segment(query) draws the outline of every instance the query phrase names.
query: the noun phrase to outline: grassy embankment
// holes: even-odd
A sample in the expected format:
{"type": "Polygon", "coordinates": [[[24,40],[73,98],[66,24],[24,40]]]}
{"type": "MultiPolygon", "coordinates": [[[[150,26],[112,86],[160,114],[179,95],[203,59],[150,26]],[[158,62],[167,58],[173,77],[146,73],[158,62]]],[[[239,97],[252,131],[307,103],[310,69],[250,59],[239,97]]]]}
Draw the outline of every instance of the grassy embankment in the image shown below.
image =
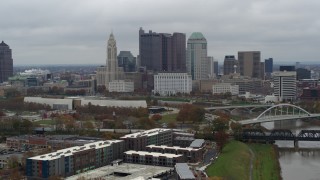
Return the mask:
{"type": "Polygon", "coordinates": [[[281,179],[280,172],[280,167],[279,165],[277,152],[275,150],[272,145],[262,144],[250,144],[249,146],[255,154],[253,174],[253,179],[266,180],[276,180],[281,179]]]}
{"type": "Polygon", "coordinates": [[[277,155],[272,145],[260,144],[250,144],[248,145],[241,142],[236,141],[232,141],[226,145],[216,162],[208,167],[206,171],[209,177],[213,177],[215,176],[220,177],[224,177],[228,179],[232,179],[239,180],[249,179],[251,154],[250,153],[249,148],[251,148],[255,155],[255,158],[253,160],[253,168],[252,179],[259,180],[275,180],[280,179],[280,170],[278,162],[277,155]]]}
{"type": "Polygon", "coordinates": [[[206,170],[208,176],[211,177],[224,177],[228,179],[237,179],[242,180],[249,179],[250,158],[250,154],[248,146],[246,144],[236,141],[232,141],[226,145],[223,149],[222,152],[214,164],[211,164],[206,170]]]}

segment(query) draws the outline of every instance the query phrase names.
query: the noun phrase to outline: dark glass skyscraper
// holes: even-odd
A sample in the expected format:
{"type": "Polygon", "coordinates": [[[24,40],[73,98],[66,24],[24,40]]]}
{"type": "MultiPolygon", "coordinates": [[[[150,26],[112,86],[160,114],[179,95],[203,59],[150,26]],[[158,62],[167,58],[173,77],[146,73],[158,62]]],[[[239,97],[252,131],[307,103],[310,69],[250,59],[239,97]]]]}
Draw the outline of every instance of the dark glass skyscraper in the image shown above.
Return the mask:
{"type": "Polygon", "coordinates": [[[123,67],[124,72],[135,72],[136,70],[136,57],[134,57],[130,51],[120,51],[119,55],[117,57],[118,61],[118,65],[119,67],[123,67]]]}
{"type": "Polygon", "coordinates": [[[226,75],[233,74],[236,70],[236,73],[240,73],[238,71],[239,65],[237,60],[236,60],[234,55],[227,55],[226,57],[225,55],[224,64],[224,70],[223,74],[226,75]]]}
{"type": "Polygon", "coordinates": [[[273,58],[267,58],[269,59],[265,59],[265,73],[272,73],[273,71],[273,58]]]}
{"type": "Polygon", "coordinates": [[[140,66],[144,67],[148,70],[152,70],[158,72],[162,71],[171,72],[186,72],[186,39],[185,34],[181,33],[173,33],[173,35],[165,33],[157,33],[150,31],[146,34],[142,28],[140,28],[139,33],[139,48],[140,62],[140,66]]]}
{"type": "Polygon", "coordinates": [[[2,41],[0,44],[0,83],[1,83],[8,80],[9,77],[13,75],[13,66],[12,51],[8,45],[2,41]]]}

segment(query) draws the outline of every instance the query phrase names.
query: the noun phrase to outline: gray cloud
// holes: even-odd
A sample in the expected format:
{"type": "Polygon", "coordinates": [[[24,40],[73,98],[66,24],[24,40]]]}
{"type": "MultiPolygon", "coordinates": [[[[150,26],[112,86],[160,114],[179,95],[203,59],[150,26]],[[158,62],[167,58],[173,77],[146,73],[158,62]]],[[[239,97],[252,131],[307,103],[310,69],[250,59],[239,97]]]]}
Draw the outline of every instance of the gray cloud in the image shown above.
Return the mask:
{"type": "Polygon", "coordinates": [[[208,42],[209,54],[222,62],[224,55],[229,54],[236,54],[241,50],[261,50],[263,58],[273,57],[277,62],[314,61],[319,59],[318,48],[320,44],[319,34],[320,26],[319,13],[320,1],[314,0],[303,1],[299,0],[196,0],[164,0],[160,1],[140,0],[46,0],[12,0],[2,2],[0,8],[0,38],[10,45],[13,50],[14,64],[76,64],[105,63],[105,48],[107,39],[112,29],[115,34],[119,50],[131,50],[136,56],[138,52],[138,30],[140,26],[147,30],[151,29],[156,32],[183,32],[189,37],[192,32],[199,31],[204,34],[208,42]]]}

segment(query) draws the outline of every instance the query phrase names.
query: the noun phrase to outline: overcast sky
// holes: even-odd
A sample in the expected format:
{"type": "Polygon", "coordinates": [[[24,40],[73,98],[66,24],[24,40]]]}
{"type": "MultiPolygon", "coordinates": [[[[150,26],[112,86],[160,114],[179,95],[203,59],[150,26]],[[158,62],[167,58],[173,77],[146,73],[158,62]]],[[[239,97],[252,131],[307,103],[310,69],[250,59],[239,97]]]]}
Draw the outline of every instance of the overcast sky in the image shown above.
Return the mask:
{"type": "Polygon", "coordinates": [[[237,55],[237,51],[252,50],[261,50],[262,59],[273,57],[275,63],[290,62],[317,62],[320,58],[320,0],[157,0],[28,0],[2,0],[0,7],[0,39],[6,42],[13,51],[14,64],[104,64],[106,57],[106,45],[109,34],[112,30],[117,41],[118,52],[122,50],[128,50],[133,52],[135,57],[138,53],[138,31],[140,26],[147,31],[151,29],[156,32],[163,32],[167,33],[180,32],[186,33],[187,38],[194,32],[202,32],[208,41],[208,55],[222,62],[225,55],[237,55]]]}

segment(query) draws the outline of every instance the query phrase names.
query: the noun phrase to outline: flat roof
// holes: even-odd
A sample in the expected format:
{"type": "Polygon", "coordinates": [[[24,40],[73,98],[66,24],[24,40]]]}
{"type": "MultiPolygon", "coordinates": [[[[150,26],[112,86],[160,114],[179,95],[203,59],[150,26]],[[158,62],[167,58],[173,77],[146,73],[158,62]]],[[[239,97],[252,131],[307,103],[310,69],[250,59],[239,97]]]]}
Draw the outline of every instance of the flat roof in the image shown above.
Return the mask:
{"type": "Polygon", "coordinates": [[[188,165],[186,164],[188,163],[176,163],[175,167],[176,171],[179,176],[181,180],[186,179],[195,179],[195,177],[191,170],[190,170],[188,165]]]}
{"type": "Polygon", "coordinates": [[[162,132],[172,131],[171,129],[157,128],[153,129],[147,130],[146,131],[140,132],[129,134],[126,135],[121,137],[122,138],[135,138],[143,136],[152,136],[158,134],[162,132]]]}
{"type": "Polygon", "coordinates": [[[149,145],[145,147],[155,148],[170,149],[181,150],[185,150],[192,151],[196,150],[196,149],[189,147],[172,146],[160,145],[161,146],[155,145],[149,145]]]}
{"type": "Polygon", "coordinates": [[[195,148],[199,148],[204,144],[205,140],[203,139],[195,139],[190,145],[189,147],[195,148]]]}
{"type": "Polygon", "coordinates": [[[105,141],[99,141],[86,144],[82,146],[76,146],[64,149],[59,150],[55,152],[37,156],[35,156],[28,159],[37,160],[52,160],[61,158],[63,156],[65,157],[73,155],[73,153],[84,151],[90,149],[94,149],[103,148],[109,146],[114,143],[117,143],[122,141],[124,140],[109,140],[105,141]]]}
{"type": "Polygon", "coordinates": [[[164,156],[168,158],[182,157],[181,156],[183,155],[178,154],[180,155],[165,153],[152,152],[142,151],[138,151],[130,150],[123,153],[126,154],[130,154],[128,155],[137,154],[143,156],[150,155],[154,157],[157,157],[164,156]]]}
{"type": "Polygon", "coordinates": [[[123,164],[112,166],[105,166],[79,174],[72,176],[66,178],[66,180],[76,180],[82,177],[86,179],[95,179],[95,178],[99,179],[99,178],[107,180],[121,179],[122,180],[141,180],[153,178],[170,171],[171,171],[175,170],[171,167],[153,166],[138,164],[123,163],[123,164]],[[127,176],[117,176],[115,175],[116,173],[127,174],[127,176]]]}

